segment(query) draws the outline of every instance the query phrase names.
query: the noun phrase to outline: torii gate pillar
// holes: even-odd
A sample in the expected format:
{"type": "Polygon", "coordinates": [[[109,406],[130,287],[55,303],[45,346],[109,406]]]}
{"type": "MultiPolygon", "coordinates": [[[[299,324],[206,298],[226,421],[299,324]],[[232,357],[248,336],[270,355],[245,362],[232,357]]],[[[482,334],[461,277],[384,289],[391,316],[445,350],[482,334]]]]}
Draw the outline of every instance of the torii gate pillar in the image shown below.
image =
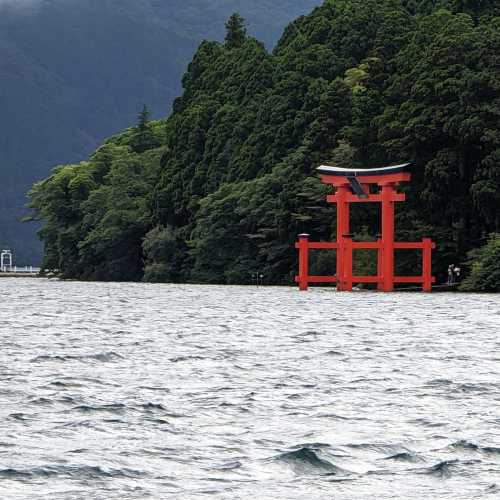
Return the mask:
{"type": "Polygon", "coordinates": [[[387,292],[394,290],[394,239],[395,227],[394,223],[395,213],[395,202],[393,198],[396,192],[394,184],[384,184],[381,189],[382,195],[382,250],[383,282],[379,285],[379,289],[387,292]]]}

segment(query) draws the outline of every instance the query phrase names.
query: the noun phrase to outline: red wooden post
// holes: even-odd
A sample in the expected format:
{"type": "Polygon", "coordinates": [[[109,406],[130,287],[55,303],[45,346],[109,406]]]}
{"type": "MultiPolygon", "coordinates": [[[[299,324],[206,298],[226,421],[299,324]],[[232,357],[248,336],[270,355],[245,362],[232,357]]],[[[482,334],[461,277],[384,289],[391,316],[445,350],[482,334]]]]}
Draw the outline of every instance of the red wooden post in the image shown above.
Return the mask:
{"type": "Polygon", "coordinates": [[[304,233],[299,235],[299,242],[298,246],[299,250],[299,289],[302,291],[308,291],[309,258],[308,254],[309,248],[309,234],[304,233]]]}
{"type": "Polygon", "coordinates": [[[352,237],[349,235],[344,235],[344,265],[343,288],[344,291],[352,291],[353,283],[353,254],[352,237]]]}
{"type": "Polygon", "coordinates": [[[380,238],[376,241],[380,245],[377,251],[377,276],[379,280],[377,284],[377,289],[379,290],[383,290],[383,282],[382,282],[384,274],[383,273],[383,248],[382,241],[380,238]]]}
{"type": "Polygon", "coordinates": [[[394,217],[395,213],[394,208],[394,201],[392,201],[393,194],[395,193],[394,184],[382,184],[382,231],[383,253],[383,281],[382,290],[386,292],[393,291],[394,287],[394,217]]]}
{"type": "Polygon", "coordinates": [[[340,291],[344,290],[344,278],[345,274],[344,265],[344,235],[349,233],[350,229],[350,209],[349,202],[346,201],[347,197],[350,193],[350,191],[347,185],[342,185],[337,188],[336,196],[337,198],[337,241],[338,245],[336,262],[337,290],[340,291]]]}
{"type": "Polygon", "coordinates": [[[423,238],[423,267],[422,265],[423,291],[426,292],[432,292],[432,248],[433,244],[430,238],[423,238]]]}

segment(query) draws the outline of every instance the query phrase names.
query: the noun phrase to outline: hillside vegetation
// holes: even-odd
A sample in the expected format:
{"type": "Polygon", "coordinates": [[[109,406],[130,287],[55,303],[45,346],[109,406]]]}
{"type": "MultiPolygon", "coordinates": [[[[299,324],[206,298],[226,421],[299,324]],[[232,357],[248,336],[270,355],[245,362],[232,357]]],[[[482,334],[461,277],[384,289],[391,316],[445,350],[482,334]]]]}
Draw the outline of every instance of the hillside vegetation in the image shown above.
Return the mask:
{"type": "MultiPolygon", "coordinates": [[[[434,262],[438,275],[451,262],[461,262],[470,250],[485,243],[488,234],[500,230],[500,10],[496,1],[331,0],[289,25],[272,54],[260,42],[246,35],[237,15],[229,22],[226,43],[203,41],[183,78],[183,94],[174,103],[172,115],[164,120],[150,122],[145,109],[137,125],[110,139],[84,163],[56,167],[51,177],[33,186],[30,202],[36,217],[43,220],[44,268],[59,270],[64,277],[107,280],[194,281],[246,284],[257,270],[268,283],[289,283],[297,265],[293,244],[298,233],[308,231],[315,239],[331,239],[335,232],[334,209],[323,202],[325,190],[315,175],[315,167],[323,162],[345,166],[370,167],[411,160],[415,168],[404,209],[399,208],[397,224],[400,238],[433,237],[440,245],[434,262]]],[[[360,206],[353,211],[353,227],[359,237],[368,238],[378,232],[376,210],[360,206]]],[[[414,257],[400,258],[400,267],[414,268],[414,257]]],[[[318,256],[313,264],[318,268],[327,267],[329,258],[318,256]]]]}
{"type": "Polygon", "coordinates": [[[57,163],[84,160],[105,138],[131,125],[144,103],[149,105],[154,117],[161,117],[170,112],[172,100],[181,92],[181,77],[201,40],[205,38],[222,40],[224,36],[224,22],[234,10],[239,9],[248,18],[250,32],[262,38],[269,47],[274,46],[287,22],[319,4],[319,0],[13,0],[0,0],[0,174],[0,246],[14,250],[16,264],[35,264],[41,260],[41,249],[36,237],[36,226],[19,223],[27,200],[25,194],[34,181],[46,177],[57,163]]]}

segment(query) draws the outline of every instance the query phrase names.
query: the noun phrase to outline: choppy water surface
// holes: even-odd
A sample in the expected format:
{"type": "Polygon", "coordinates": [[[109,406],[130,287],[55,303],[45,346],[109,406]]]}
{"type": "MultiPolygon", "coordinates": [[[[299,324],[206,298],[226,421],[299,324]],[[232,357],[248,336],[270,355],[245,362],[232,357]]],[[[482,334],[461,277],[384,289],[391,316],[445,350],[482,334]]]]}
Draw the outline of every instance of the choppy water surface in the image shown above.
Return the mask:
{"type": "Polygon", "coordinates": [[[36,280],[1,279],[0,498],[101,499],[155,498],[278,499],[447,499],[500,498],[500,297],[486,295],[339,293],[324,289],[301,294],[296,289],[122,284],[93,284],[36,280]]]}

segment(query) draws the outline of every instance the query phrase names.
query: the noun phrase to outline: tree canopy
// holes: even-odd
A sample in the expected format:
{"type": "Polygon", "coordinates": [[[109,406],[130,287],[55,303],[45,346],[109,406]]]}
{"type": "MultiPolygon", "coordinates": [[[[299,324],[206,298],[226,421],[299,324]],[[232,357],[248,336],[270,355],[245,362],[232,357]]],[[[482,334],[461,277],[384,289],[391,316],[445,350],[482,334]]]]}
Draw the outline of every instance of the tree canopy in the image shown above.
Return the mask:
{"type": "Polygon", "coordinates": [[[471,273],[461,285],[461,289],[465,291],[492,292],[500,292],[500,234],[494,232],[489,238],[488,242],[483,246],[470,252],[469,256],[470,258],[469,264],[471,268],[471,273]]]}

